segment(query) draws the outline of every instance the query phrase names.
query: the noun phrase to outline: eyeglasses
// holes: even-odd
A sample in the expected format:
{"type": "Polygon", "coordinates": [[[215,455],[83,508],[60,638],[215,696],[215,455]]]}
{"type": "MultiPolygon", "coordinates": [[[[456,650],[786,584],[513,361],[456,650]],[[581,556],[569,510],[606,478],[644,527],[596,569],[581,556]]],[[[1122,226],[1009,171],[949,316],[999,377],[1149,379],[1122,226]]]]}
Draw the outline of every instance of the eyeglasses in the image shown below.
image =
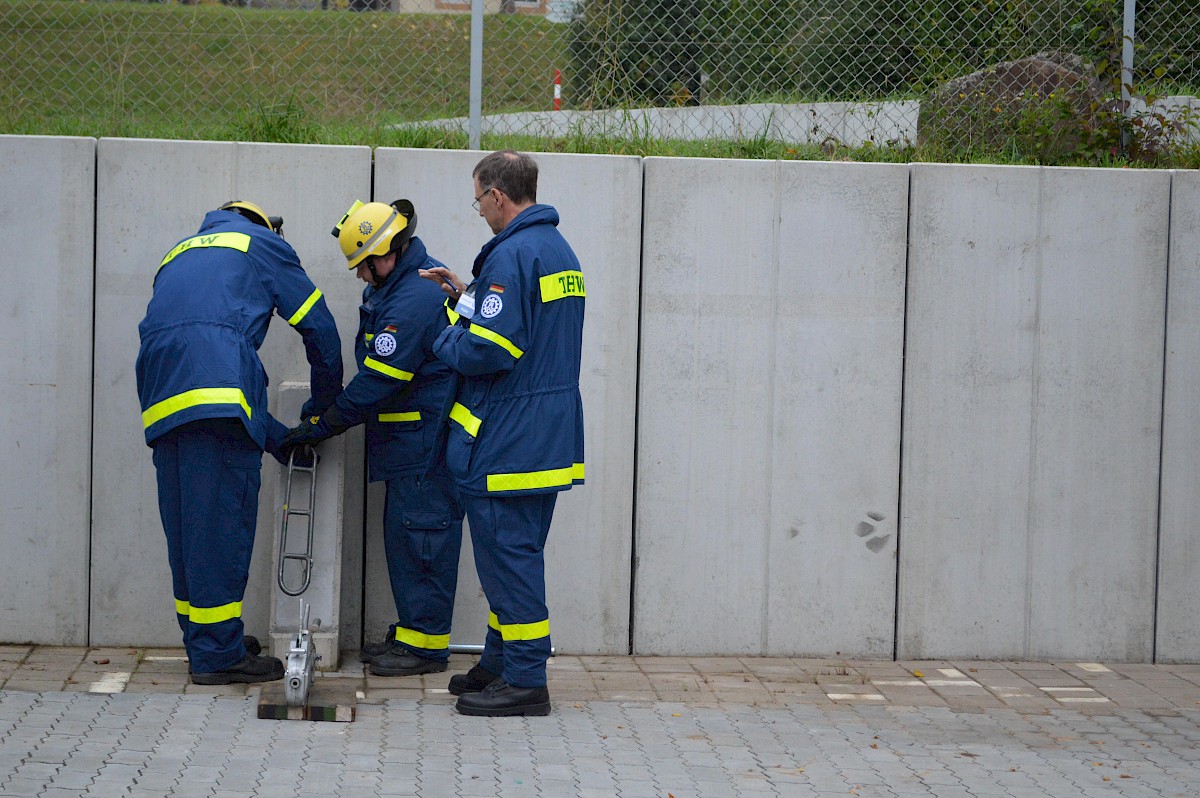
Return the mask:
{"type": "Polygon", "coordinates": [[[487,195],[495,188],[494,186],[487,189],[475,198],[474,202],[472,204],[473,208],[477,213],[480,209],[480,203],[482,198],[487,195]]]}

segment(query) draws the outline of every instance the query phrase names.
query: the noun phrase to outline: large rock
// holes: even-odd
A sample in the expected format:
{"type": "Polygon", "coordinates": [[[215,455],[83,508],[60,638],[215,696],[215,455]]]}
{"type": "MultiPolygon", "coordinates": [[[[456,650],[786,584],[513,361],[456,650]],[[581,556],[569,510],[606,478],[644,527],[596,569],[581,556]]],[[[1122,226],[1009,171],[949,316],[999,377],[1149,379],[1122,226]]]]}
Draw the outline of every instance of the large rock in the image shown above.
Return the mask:
{"type": "Polygon", "coordinates": [[[953,79],[938,87],[922,102],[918,125],[918,144],[950,152],[1001,151],[1045,160],[1077,151],[1105,105],[1108,87],[1097,77],[1095,69],[1079,57],[1068,53],[1044,52],[953,79]]]}

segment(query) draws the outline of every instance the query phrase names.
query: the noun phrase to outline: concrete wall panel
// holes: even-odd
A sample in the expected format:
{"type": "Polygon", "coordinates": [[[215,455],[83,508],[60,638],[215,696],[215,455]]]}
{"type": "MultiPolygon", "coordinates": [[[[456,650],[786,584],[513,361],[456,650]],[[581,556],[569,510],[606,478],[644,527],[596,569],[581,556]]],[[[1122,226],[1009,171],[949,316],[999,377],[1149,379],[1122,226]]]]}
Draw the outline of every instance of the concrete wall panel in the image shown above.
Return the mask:
{"type": "Polygon", "coordinates": [[[780,225],[775,299],[771,518],[768,534],[768,590],[764,654],[821,655],[839,651],[845,656],[888,658],[893,654],[905,271],[907,236],[908,166],[805,162],[780,166],[780,225]]]}
{"type": "Polygon", "coordinates": [[[990,658],[1080,657],[1137,660],[1150,656],[1161,365],[1168,177],[1165,173],[920,165],[913,167],[905,403],[898,652],[901,658],[964,656],[990,658]]]}
{"type": "MultiPolygon", "coordinates": [[[[580,259],[587,280],[588,298],[581,380],[585,417],[587,484],[560,495],[547,547],[547,586],[554,646],[565,653],[626,653],[628,636],[636,363],[636,327],[642,179],[639,158],[538,154],[539,174],[538,200],[556,207],[562,218],[560,228],[580,259]]],[[[420,234],[433,256],[445,262],[462,277],[468,276],[479,249],[493,235],[472,207],[472,169],[484,153],[425,150],[379,149],[376,153],[375,196],[385,202],[408,196],[417,206],[420,234]]],[[[465,537],[452,643],[482,644],[486,628],[487,605],[479,588],[468,541],[465,537]]],[[[395,611],[385,599],[366,619],[369,636],[381,632],[395,611]]],[[[377,569],[366,589],[369,603],[390,594],[377,569]]],[[[377,531],[368,530],[368,547],[380,545],[377,531]]]]}
{"type": "Polygon", "coordinates": [[[1200,229],[1195,220],[1200,217],[1200,173],[1179,171],[1172,176],[1170,253],[1163,432],[1162,476],[1156,657],[1161,662],[1200,662],[1200,627],[1195,623],[1200,613],[1200,541],[1191,520],[1200,516],[1200,468],[1196,468],[1200,446],[1200,229]]]}
{"type": "Polygon", "coordinates": [[[889,657],[893,598],[907,167],[721,161],[647,158],[639,425],[634,649],[640,654],[809,653],[833,650],[889,657]],[[739,201],[711,208],[713,186],[739,201]]]}
{"type": "Polygon", "coordinates": [[[0,481],[0,550],[0,641],[57,645],[82,645],[87,642],[89,529],[92,350],[91,341],[92,320],[95,139],[0,135],[0,239],[5,242],[0,260],[7,283],[0,320],[0,372],[3,376],[5,401],[0,416],[0,435],[4,442],[3,477],[0,481]]]}
{"type": "MultiPolygon", "coordinates": [[[[97,215],[96,360],[93,535],[91,643],[95,644],[178,645],[179,635],[174,616],[169,571],[159,517],[153,464],[142,435],[134,374],[138,340],[137,327],[150,296],[153,271],[165,251],[198,228],[205,212],[230,199],[248,199],[285,218],[284,232],[337,317],[343,340],[343,359],[352,364],[352,338],[357,326],[358,285],[339,262],[341,255],[328,231],[336,217],[371,184],[369,148],[112,139],[102,139],[98,146],[97,215]]],[[[266,638],[275,567],[270,558],[278,464],[266,456],[256,544],[244,615],[248,630],[266,638]]],[[[308,371],[300,338],[277,319],[260,353],[273,387],[286,380],[307,381],[308,371]]],[[[347,506],[347,518],[356,519],[353,508],[347,506]]],[[[346,481],[362,480],[361,470],[346,481]]]]}

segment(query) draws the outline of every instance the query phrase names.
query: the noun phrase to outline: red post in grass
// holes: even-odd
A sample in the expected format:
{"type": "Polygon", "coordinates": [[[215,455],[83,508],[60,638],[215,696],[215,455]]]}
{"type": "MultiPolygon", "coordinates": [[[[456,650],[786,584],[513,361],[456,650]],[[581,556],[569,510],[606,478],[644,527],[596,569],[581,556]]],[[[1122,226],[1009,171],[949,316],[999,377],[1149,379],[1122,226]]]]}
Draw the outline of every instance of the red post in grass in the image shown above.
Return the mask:
{"type": "Polygon", "coordinates": [[[561,71],[556,68],[554,76],[554,94],[553,109],[557,111],[561,110],[561,71]]]}

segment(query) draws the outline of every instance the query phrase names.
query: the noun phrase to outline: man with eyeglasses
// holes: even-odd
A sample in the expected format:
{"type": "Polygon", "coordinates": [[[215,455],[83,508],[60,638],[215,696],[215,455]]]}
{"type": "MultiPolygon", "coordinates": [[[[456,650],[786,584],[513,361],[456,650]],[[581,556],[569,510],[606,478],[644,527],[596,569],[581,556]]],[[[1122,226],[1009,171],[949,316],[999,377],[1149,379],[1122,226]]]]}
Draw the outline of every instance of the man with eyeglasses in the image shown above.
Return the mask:
{"type": "Polygon", "coordinates": [[[489,627],[481,660],[467,674],[454,676],[448,685],[460,713],[480,716],[545,715],[551,711],[545,667],[551,651],[549,617],[545,598],[544,549],[558,493],[583,482],[583,410],[578,386],[586,292],[579,261],[557,228],[559,216],[554,207],[536,203],[537,165],[530,156],[509,150],[489,154],[474,167],[474,207],[495,234],[475,259],[469,286],[444,266],[420,271],[422,276],[441,284],[460,318],[442,332],[434,345],[434,353],[463,376],[451,414],[445,457],[465,503],[478,574],[490,606],[489,627]]]}

